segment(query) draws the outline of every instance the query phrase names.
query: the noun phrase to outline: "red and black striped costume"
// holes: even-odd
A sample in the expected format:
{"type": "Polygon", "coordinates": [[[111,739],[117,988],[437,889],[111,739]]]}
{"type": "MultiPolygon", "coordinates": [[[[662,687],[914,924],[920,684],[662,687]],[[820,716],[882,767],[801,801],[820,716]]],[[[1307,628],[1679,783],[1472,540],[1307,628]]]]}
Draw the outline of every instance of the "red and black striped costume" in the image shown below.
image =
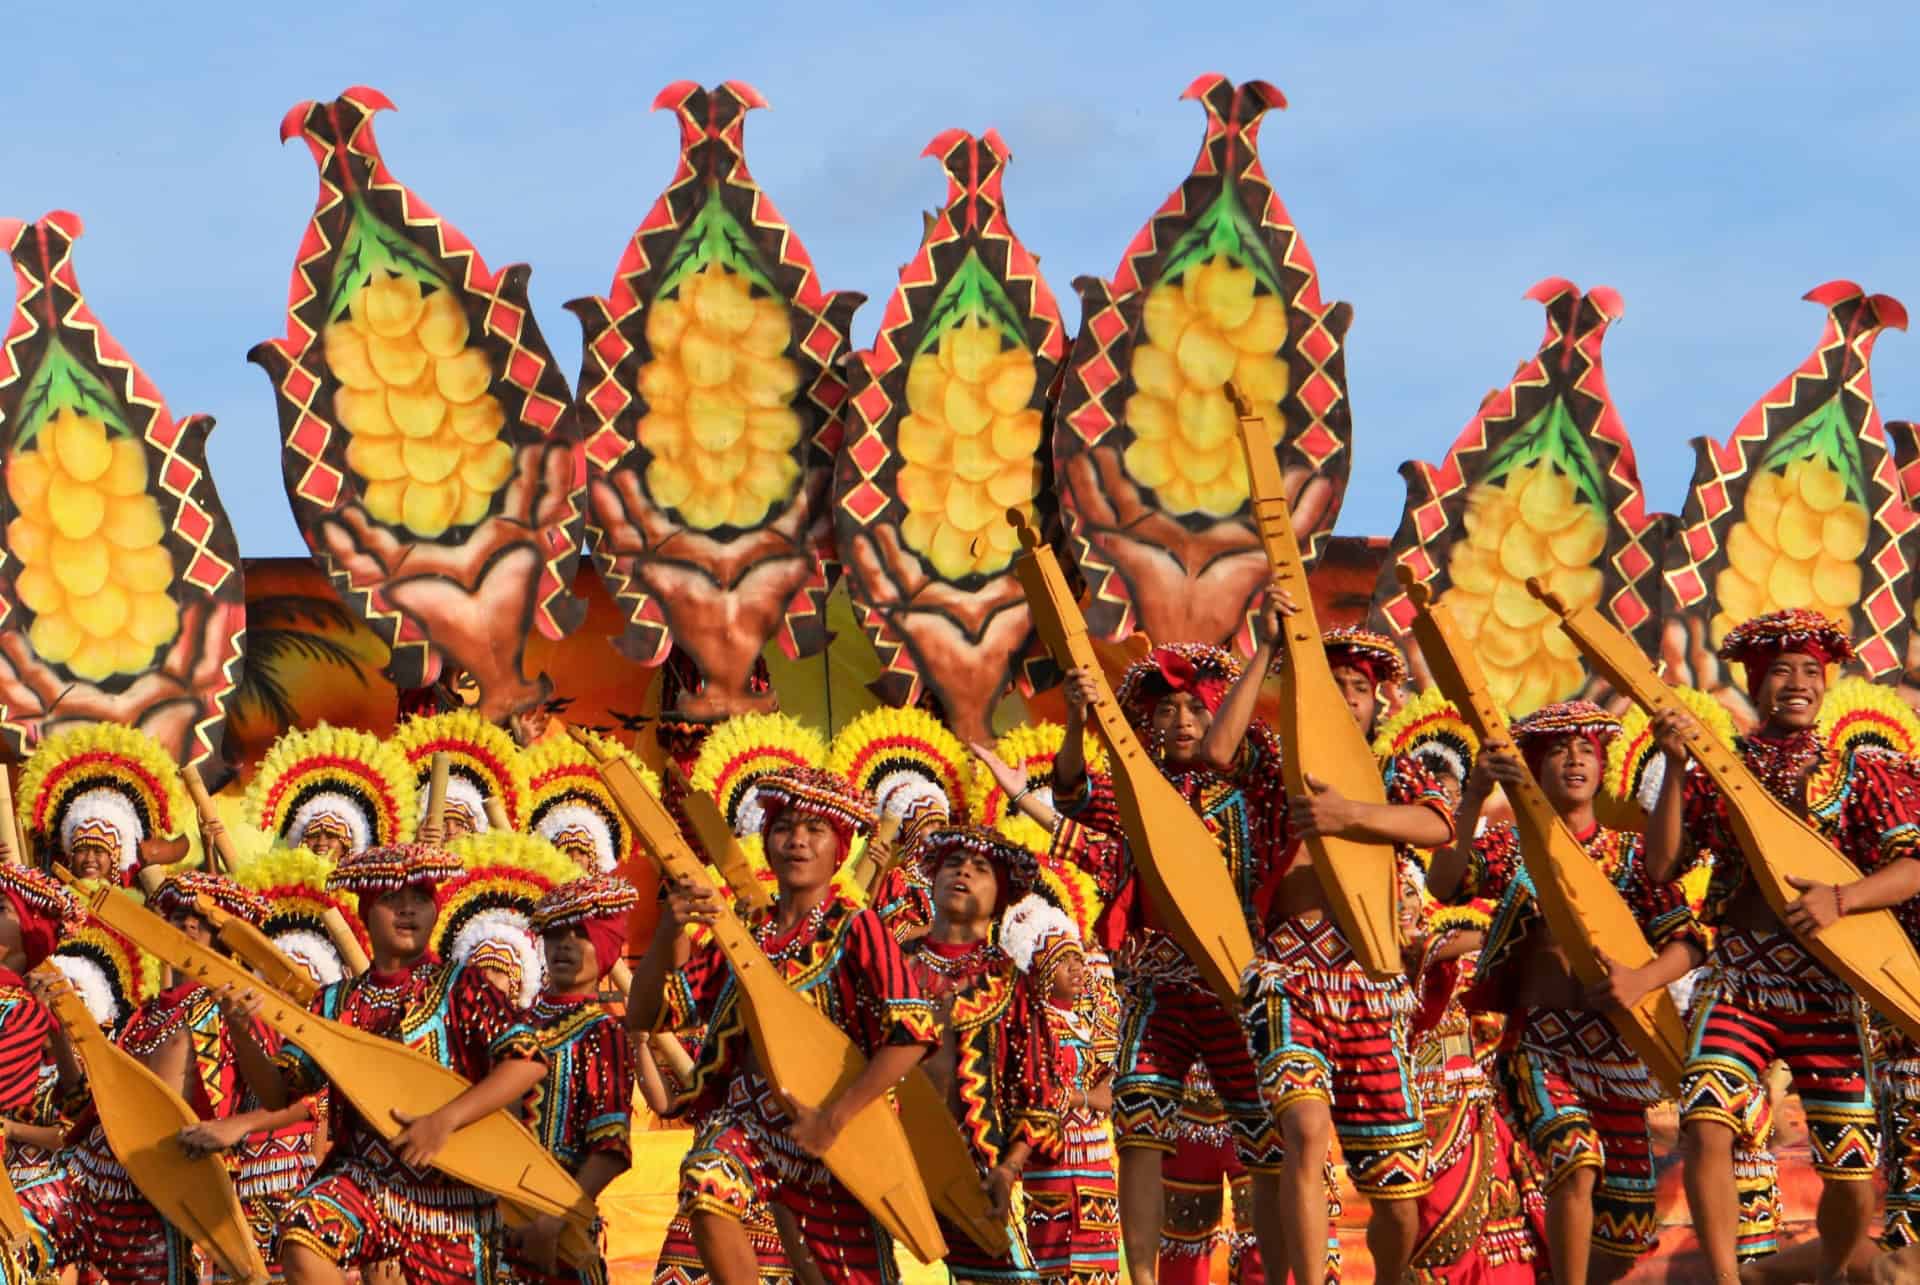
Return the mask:
{"type": "MultiPolygon", "coordinates": [[[[614,1156],[623,1171],[631,1165],[630,1137],[634,1070],[632,1050],[623,1024],[591,996],[554,997],[550,992],[539,996],[527,1014],[546,1063],[546,1077],[529,1098],[529,1123],[542,1145],[575,1174],[592,1153],[614,1156]]],[[[576,1269],[546,1274],[517,1255],[509,1255],[515,1279],[540,1285],[605,1285],[606,1269],[604,1260],[576,1269]]]]}
{"type": "MultiPolygon", "coordinates": [[[[1786,1063],[1805,1109],[1815,1170],[1827,1178],[1869,1181],[1879,1160],[1880,1129],[1865,1073],[1861,1006],[1851,989],[1807,952],[1789,932],[1727,926],[1719,930],[1695,991],[1690,1046],[1680,1097],[1682,1120],[1717,1120],[1740,1137],[1753,1135],[1766,1103],[1763,1069],[1776,1058],[1786,1063]]],[[[1908,760],[1868,747],[1838,758],[1814,728],[1779,737],[1748,735],[1736,741],[1741,756],[1769,791],[1807,818],[1849,860],[1868,873],[1900,858],[1920,857],[1920,776],[1908,760]]],[[[1695,765],[1684,778],[1684,833],[1711,870],[1702,919],[1716,925],[1751,876],[1719,791],[1695,765]]],[[[1910,936],[1920,937],[1920,907],[1910,901],[1894,911],[1910,936]]]]}
{"type": "MultiPolygon", "coordinates": [[[[1512,822],[1492,822],[1475,841],[1455,901],[1486,899],[1494,904],[1468,1008],[1507,1016],[1499,1078],[1529,1143],[1545,1168],[1549,1192],[1583,1167],[1601,1170],[1593,1195],[1593,1245],[1612,1256],[1633,1257],[1650,1250],[1658,1240],[1651,1142],[1645,1111],[1663,1096],[1641,1062],[1603,1012],[1584,1009],[1517,1008],[1515,999],[1534,934],[1546,932],[1512,822]]],[[[1648,877],[1638,836],[1597,826],[1577,838],[1625,901],[1654,949],[1700,933],[1678,883],[1654,884],[1648,877]]]]}
{"type": "MultiPolygon", "coordinates": [[[[693,1145],[681,1166],[680,1210],[744,1220],[756,1206],[778,1204],[792,1212],[815,1263],[835,1281],[878,1282],[897,1280],[890,1238],[824,1166],[789,1141],[786,1114],[767,1081],[749,1061],[750,1050],[732,970],[717,947],[709,943],[667,981],[660,1023],[664,1030],[708,1026],[687,1107],[701,1123],[693,1145]]],[[[746,922],[779,973],[870,1055],[882,1046],[908,1044],[931,1048],[939,1043],[931,1005],[922,997],[892,936],[875,912],[856,907],[831,890],[824,902],[785,933],[775,932],[774,908],[751,913],[746,922]]]]}
{"type": "MultiPolygon", "coordinates": [[[[905,960],[923,996],[930,1002],[945,1039],[952,1039],[952,1082],[948,1101],[983,1178],[1015,1143],[1025,1142],[1036,1157],[1058,1158],[1062,1142],[1057,1063],[1062,1058],[1058,1039],[1027,978],[1000,948],[990,943],[954,945],[923,939],[908,950],[905,960]]],[[[949,1251],[946,1262],[956,1282],[1033,1280],[1031,1261],[1018,1225],[1010,1227],[1012,1250],[1007,1258],[988,1257],[959,1228],[941,1220],[949,1251]]]]}
{"type": "MultiPolygon", "coordinates": [[[[12,970],[0,966],[0,1119],[7,1124],[51,1125],[57,1122],[57,1111],[51,1110],[55,1083],[48,1043],[56,1026],[50,1011],[28,991],[23,978],[12,970]]],[[[32,1244],[11,1245],[0,1266],[9,1285],[51,1273],[77,1259],[76,1222],[70,1211],[70,1196],[64,1165],[57,1156],[8,1136],[6,1143],[6,1166],[27,1217],[32,1244]]]]}
{"type": "MultiPolygon", "coordinates": [[[[297,1045],[286,1044],[275,1058],[292,1097],[328,1089],[335,1132],[332,1150],[314,1178],[287,1206],[279,1227],[279,1249],[300,1243],[345,1269],[395,1259],[409,1281],[437,1285],[494,1279],[501,1223],[494,1198],[432,1170],[422,1172],[404,1164],[297,1045]]],[[[324,987],[310,1007],[322,1016],[396,1041],[430,1056],[477,1084],[500,1062],[511,1059],[542,1060],[539,1042],[522,1015],[479,971],[425,957],[389,976],[370,972],[324,987]]]]}

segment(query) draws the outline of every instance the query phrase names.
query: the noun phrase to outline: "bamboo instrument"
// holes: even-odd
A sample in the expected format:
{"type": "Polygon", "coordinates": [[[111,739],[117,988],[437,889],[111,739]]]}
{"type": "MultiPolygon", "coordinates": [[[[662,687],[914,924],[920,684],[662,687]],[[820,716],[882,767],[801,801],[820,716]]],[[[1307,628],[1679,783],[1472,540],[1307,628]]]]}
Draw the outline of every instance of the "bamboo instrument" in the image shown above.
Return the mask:
{"type": "Polygon", "coordinates": [[[428,800],[422,823],[444,838],[444,815],[450,760],[446,751],[436,751],[431,756],[428,800]]]}
{"type": "MultiPolygon", "coordinates": [[[[4,1163],[0,1163],[0,1244],[11,1245],[23,1243],[30,1234],[25,1214],[14,1185],[4,1163]]],[[[5,1142],[4,1122],[0,1122],[0,1153],[4,1150],[5,1142]]]]}
{"type": "MultiPolygon", "coordinates": [[[[1684,707],[1632,640],[1590,608],[1572,608],[1535,578],[1528,581],[1528,591],[1561,617],[1562,627],[1596,671],[1616,689],[1653,714],[1669,709],[1686,713],[1686,740],[1693,758],[1721,792],[1729,821],[1764,897],[1784,926],[1785,908],[1801,895],[1786,880],[1791,876],[1839,886],[1859,879],[1861,873],[1816,830],[1765,788],[1736,753],[1706,731],[1684,707]]],[[[1920,955],[1889,909],[1847,915],[1814,935],[1794,935],[1824,964],[1913,1039],[1920,1039],[1920,955]]]]}
{"type": "Polygon", "coordinates": [[[153,897],[167,877],[171,867],[143,865],[136,872],[136,878],[147,898],[153,897]]]}
{"type": "Polygon", "coordinates": [[[330,940],[340,955],[348,976],[356,976],[368,970],[370,963],[339,908],[329,907],[322,912],[322,921],[330,940]]]}
{"type": "Polygon", "coordinates": [[[902,825],[901,818],[895,815],[889,814],[881,816],[860,857],[856,862],[851,873],[852,880],[870,900],[882,879],[897,865],[902,855],[898,848],[898,835],[902,825]]]}
{"type": "Polygon", "coordinates": [[[483,804],[491,829],[497,832],[512,832],[513,828],[505,810],[503,802],[496,796],[488,794],[483,804]]]}
{"type": "MultiPolygon", "coordinates": [[[[1589,986],[1607,979],[1600,952],[1630,967],[1645,967],[1655,956],[1630,908],[1552,806],[1530,773],[1523,784],[1507,788],[1535,901],[1555,942],[1562,946],[1578,979],[1589,986]]],[[[1445,602],[1432,600],[1431,590],[1403,566],[1397,574],[1418,612],[1412,626],[1437,687],[1451,700],[1483,744],[1512,739],[1505,715],[1491,696],[1476,655],[1460,637],[1445,602]]],[[[1669,1096],[1676,1094],[1687,1045],[1687,1030],[1669,993],[1661,986],[1642,998],[1632,1009],[1608,1008],[1607,1015],[1669,1096]]]]}
{"type": "Polygon", "coordinates": [[[680,804],[702,847],[736,898],[751,910],[767,909],[772,905],[772,898],[755,873],[715,801],[707,794],[694,788],[680,776],[677,767],[670,767],[683,788],[680,804]]]}
{"type": "Polygon", "coordinates": [[[114,1155],[138,1190],[168,1221],[208,1252],[230,1278],[247,1282],[266,1282],[269,1277],[223,1160],[215,1154],[191,1159],[179,1142],[180,1132],[201,1122],[195,1112],[151,1070],[109,1040],[56,967],[49,962],[34,970],[47,979],[61,979],[49,1004],[83,1064],[102,1128],[114,1155]]]}
{"type": "Polygon", "coordinates": [[[1241,974],[1254,952],[1245,914],[1222,856],[1217,839],[1155,764],[1121,711],[1094,651],[1083,616],[1052,550],[1043,544],[1016,509],[1007,518],[1016,527],[1025,553],[1015,564],[1038,632],[1061,669],[1084,668],[1100,686],[1089,712],[1092,725],[1108,748],[1117,802],[1134,869],[1148,893],[1158,920],[1200,971],[1229,1012],[1238,1012],[1241,974]]]}
{"type": "Polygon", "coordinates": [[[196,912],[211,925],[222,944],[254,970],[266,984],[303,1007],[308,1006],[321,988],[305,968],[284,955],[260,929],[245,920],[226,912],[204,895],[195,898],[196,912]]]}
{"type": "Polygon", "coordinates": [[[18,827],[9,768],[4,763],[0,763],[0,842],[5,848],[4,854],[0,854],[0,861],[9,864],[31,864],[26,853],[23,849],[21,835],[18,827]]]}
{"type": "Polygon", "coordinates": [[[203,832],[210,821],[218,828],[208,855],[208,864],[218,873],[229,873],[238,866],[239,858],[230,836],[220,822],[217,811],[196,766],[190,764],[180,772],[183,783],[195,807],[203,832]]]}
{"type": "MultiPolygon", "coordinates": [[[[390,1141],[402,1131],[392,1112],[419,1117],[441,1108],[472,1087],[461,1075],[425,1054],[394,1041],[313,1014],[280,994],[266,991],[258,1016],[288,1041],[299,1046],[346,1097],[368,1126],[390,1141]]],[[[498,1110],[454,1133],[433,1165],[454,1179],[501,1197],[503,1212],[522,1219],[546,1213],[566,1220],[561,1253],[574,1265],[591,1262],[596,1252],[589,1232],[597,1210],[568,1172],[519,1121],[498,1110]]],[[[242,967],[195,943],[130,898],[104,888],[90,898],[93,916],[173,967],[178,976],[193,978],[216,990],[224,986],[260,994],[264,988],[242,967]]]]}
{"type": "MultiPolygon", "coordinates": [[[[1385,789],[1378,762],[1335,682],[1323,643],[1277,459],[1264,422],[1229,384],[1228,392],[1235,402],[1248,473],[1252,509],[1274,580],[1290,592],[1299,609],[1281,622],[1279,643],[1282,651],[1279,733],[1284,747],[1282,771],[1289,795],[1306,796],[1308,774],[1361,804],[1385,804],[1385,789]]],[[[1359,964],[1378,978],[1404,974],[1397,906],[1395,856],[1392,846],[1318,834],[1305,840],[1329,905],[1359,964]]]]}
{"type": "MultiPolygon", "coordinates": [[[[936,1206],[988,1252],[1004,1252],[1007,1241],[982,1235],[994,1228],[971,1154],[949,1115],[942,1130],[908,1131],[884,1100],[869,1104],[846,1128],[821,1160],[846,1189],[923,1263],[944,1258],[947,1248],[933,1211],[936,1206]]],[[[779,975],[741,920],[724,907],[712,927],[713,940],[726,957],[738,983],[749,1037],[766,1079],[809,1106],[818,1107],[859,1078],[867,1060],[850,1038],[779,975]]],[[[695,888],[710,887],[703,866],[661,803],[648,790],[631,765],[616,757],[604,757],[583,737],[618,805],[639,831],[665,876],[695,888]]],[[[906,1079],[925,1076],[917,1067],[906,1079]]]]}

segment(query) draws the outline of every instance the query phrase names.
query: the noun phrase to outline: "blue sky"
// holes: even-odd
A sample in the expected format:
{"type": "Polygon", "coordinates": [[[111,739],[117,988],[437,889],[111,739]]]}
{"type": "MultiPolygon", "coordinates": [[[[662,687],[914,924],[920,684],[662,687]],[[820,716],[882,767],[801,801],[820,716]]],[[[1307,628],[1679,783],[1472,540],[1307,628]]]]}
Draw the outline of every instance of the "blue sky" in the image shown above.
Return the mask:
{"type": "MultiPolygon", "coordinates": [[[[399,108],[378,130],[392,169],[470,236],[491,264],[529,261],[538,316],[568,376],[578,371],[578,328],[560,304],[606,287],[627,235],[672,173],[674,122],[647,109],[658,88],[678,79],[750,81],[773,105],[747,124],[752,168],[810,248],[827,286],[869,294],[854,333],[863,345],[943,183],[920,149],[941,129],[999,127],[1015,154],[1006,184],[1010,216],[1073,318],[1072,278],[1112,272],[1129,237],[1188,170],[1200,140],[1201,111],[1176,96],[1201,71],[1272,81],[1293,104],[1265,125],[1263,159],[1320,264],[1323,294],[1355,304],[1348,368],[1355,413],[1356,469],[1340,529],[1386,535],[1398,520],[1402,459],[1439,456],[1487,390],[1503,382],[1542,330],[1526,287],[1548,274],[1620,289],[1628,311],[1608,342],[1608,373],[1655,507],[1677,509],[1692,465],[1687,438],[1728,432],[1744,409],[1808,351],[1821,318],[1799,295],[1836,276],[1904,298],[1920,318],[1920,8],[1857,0],[1831,18],[1801,4],[1477,4],[1061,5],[983,0],[963,5],[308,5],[153,5],[13,6],[0,94],[0,214],[29,218],[67,207],[87,220],[76,263],[96,310],[180,412],[214,413],[214,472],[248,555],[301,553],[281,487],[272,396],[245,350],[281,330],[291,261],[316,188],[308,154],[274,140],[286,108],[361,83],[383,89],[399,108]]],[[[1874,373],[1884,415],[1920,418],[1920,334],[1883,340],[1874,373]]]]}

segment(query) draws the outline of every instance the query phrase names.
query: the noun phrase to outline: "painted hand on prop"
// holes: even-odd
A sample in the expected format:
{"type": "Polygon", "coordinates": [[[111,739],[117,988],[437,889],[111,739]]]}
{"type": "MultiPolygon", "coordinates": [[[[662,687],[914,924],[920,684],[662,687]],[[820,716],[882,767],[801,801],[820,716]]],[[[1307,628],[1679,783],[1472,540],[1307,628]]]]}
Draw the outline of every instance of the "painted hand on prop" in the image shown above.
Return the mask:
{"type": "Polygon", "coordinates": [[[733,81],[709,90],[684,81],[664,89],[654,103],[678,116],[682,151],[674,180],[635,232],[606,296],[571,301],[585,333],[577,409],[584,427],[589,526],[598,566],[626,620],[617,648],[641,664],[660,664],[675,645],[698,664],[703,685],[686,693],[677,714],[718,718],[765,707],[771,698],[748,690],[755,663],[771,640],[791,657],[813,653],[827,642],[824,612],[832,554],[828,493],[846,389],[838,369],[858,295],[825,293],[803,248],[750,175],[741,149],[744,114],[763,103],[752,87],[733,81]]]}
{"type": "Polygon", "coordinates": [[[69,256],[83,226],[76,215],[58,211],[33,224],[0,219],[0,245],[12,258],[18,297],[0,356],[0,453],[4,453],[6,532],[0,564],[0,740],[18,754],[66,723],[109,722],[144,729],[180,763],[215,760],[224,729],[226,701],[236,685],[244,623],[244,595],[236,542],[208,471],[205,445],[214,421],[202,415],[174,421],[160,395],[94,317],[84,300],[69,256]]]}
{"type": "Polygon", "coordinates": [[[321,171],[321,196],[295,268],[287,336],[258,346],[249,355],[274,381],[282,428],[285,483],[304,536],[337,590],[391,649],[390,674],[400,688],[425,686],[450,668],[474,675],[482,714],[493,719],[530,708],[550,694],[550,681],[524,671],[528,637],[563,638],[584,617],[584,604],[570,594],[585,522],[577,479],[577,435],[569,391],[531,315],[525,264],[491,272],[462,236],[389,173],[373,138],[373,113],[391,105],[376,91],[358,87],[330,103],[301,103],[283,121],[282,138],[303,138],[321,171]]]}

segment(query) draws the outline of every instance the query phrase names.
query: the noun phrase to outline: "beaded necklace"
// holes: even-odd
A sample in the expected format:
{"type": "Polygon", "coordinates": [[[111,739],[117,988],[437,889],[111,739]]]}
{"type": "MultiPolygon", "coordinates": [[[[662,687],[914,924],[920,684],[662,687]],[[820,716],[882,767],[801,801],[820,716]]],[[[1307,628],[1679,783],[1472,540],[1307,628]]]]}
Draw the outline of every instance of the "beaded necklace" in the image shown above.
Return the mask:
{"type": "Polygon", "coordinates": [[[818,937],[824,925],[826,914],[826,903],[822,902],[811,909],[800,923],[793,930],[787,941],[776,950],[768,945],[779,935],[776,919],[770,917],[768,921],[754,936],[770,961],[777,964],[796,958],[818,937]]]}
{"type": "Polygon", "coordinates": [[[1779,738],[1755,735],[1742,738],[1743,759],[1771,795],[1797,809],[1804,808],[1806,779],[1824,755],[1823,747],[1814,729],[1801,729],[1779,738]]]}

